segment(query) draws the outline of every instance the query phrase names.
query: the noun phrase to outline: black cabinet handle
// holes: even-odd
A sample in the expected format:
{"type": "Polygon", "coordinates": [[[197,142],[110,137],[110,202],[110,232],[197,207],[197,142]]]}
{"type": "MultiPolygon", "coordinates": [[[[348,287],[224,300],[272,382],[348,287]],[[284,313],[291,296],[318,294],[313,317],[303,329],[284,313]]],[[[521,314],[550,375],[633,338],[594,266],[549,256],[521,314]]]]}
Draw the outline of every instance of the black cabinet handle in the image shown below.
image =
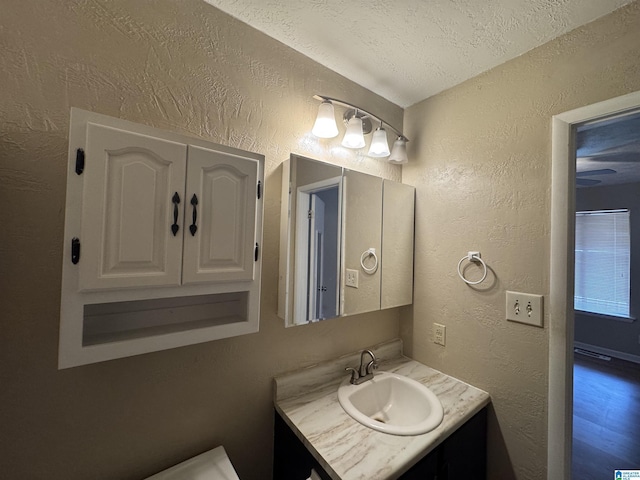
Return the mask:
{"type": "Polygon", "coordinates": [[[190,202],[193,208],[192,219],[192,224],[190,227],[190,231],[193,237],[197,231],[197,210],[198,200],[196,195],[194,194],[190,202]]]}
{"type": "Polygon", "coordinates": [[[80,258],[80,241],[77,237],[73,237],[71,243],[71,260],[73,264],[77,264],[79,262],[80,258]]]}
{"type": "Polygon", "coordinates": [[[174,236],[176,236],[176,235],[179,230],[179,226],[177,222],[178,218],[178,206],[180,202],[180,197],[179,195],[176,191],[174,195],[172,198],[172,202],[174,206],[173,217],[173,223],[171,226],[171,230],[174,236]]]}
{"type": "Polygon", "coordinates": [[[254,257],[254,261],[256,261],[257,262],[259,258],[259,247],[258,243],[255,244],[254,257]]]}

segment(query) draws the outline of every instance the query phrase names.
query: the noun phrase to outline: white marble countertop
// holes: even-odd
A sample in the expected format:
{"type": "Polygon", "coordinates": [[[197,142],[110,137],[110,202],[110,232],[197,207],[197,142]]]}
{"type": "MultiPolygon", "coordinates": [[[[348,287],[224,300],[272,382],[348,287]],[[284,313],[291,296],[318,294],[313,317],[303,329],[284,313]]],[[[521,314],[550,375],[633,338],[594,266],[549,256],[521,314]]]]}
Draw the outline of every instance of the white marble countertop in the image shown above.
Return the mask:
{"type": "Polygon", "coordinates": [[[433,369],[402,355],[402,343],[398,339],[372,348],[379,361],[380,370],[401,374],[425,384],[439,397],[444,409],[444,421],[433,431],[418,436],[399,436],[382,433],[363,426],[350,417],[340,406],[337,396],[338,387],[347,375],[344,371],[345,366],[358,367],[360,360],[359,352],[341,357],[337,359],[274,378],[274,400],[275,408],[300,440],[334,480],[391,480],[399,477],[490,402],[490,394],[433,369]]]}

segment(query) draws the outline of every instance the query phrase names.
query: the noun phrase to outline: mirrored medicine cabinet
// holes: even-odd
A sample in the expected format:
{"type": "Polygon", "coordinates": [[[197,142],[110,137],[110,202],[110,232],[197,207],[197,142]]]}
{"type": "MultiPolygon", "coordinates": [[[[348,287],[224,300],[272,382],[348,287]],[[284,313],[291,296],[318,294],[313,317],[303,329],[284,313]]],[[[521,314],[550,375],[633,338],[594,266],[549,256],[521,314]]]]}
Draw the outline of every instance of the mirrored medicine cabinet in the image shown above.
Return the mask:
{"type": "Polygon", "coordinates": [[[280,245],[280,261],[278,315],[285,320],[285,326],[303,325],[323,320],[411,304],[413,286],[414,218],[415,188],[410,186],[293,154],[283,164],[280,245]]]}

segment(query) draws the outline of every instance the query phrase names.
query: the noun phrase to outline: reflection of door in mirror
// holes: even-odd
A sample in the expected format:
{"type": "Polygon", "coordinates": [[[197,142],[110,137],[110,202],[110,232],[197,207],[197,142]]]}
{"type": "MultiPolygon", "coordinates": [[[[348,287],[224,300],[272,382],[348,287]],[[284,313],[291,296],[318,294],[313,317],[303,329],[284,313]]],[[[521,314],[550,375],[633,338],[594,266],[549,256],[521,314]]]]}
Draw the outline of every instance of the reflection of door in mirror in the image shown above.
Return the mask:
{"type": "Polygon", "coordinates": [[[297,187],[297,211],[295,240],[295,268],[294,283],[295,287],[294,310],[295,323],[306,323],[339,316],[339,284],[338,280],[340,236],[340,194],[341,176],[297,187]]]}
{"type": "Polygon", "coordinates": [[[279,287],[278,298],[278,315],[285,319],[285,326],[301,325],[340,316],[341,294],[340,268],[342,257],[342,197],[343,171],[342,167],[302,157],[292,154],[289,160],[283,162],[283,175],[279,287]]]}

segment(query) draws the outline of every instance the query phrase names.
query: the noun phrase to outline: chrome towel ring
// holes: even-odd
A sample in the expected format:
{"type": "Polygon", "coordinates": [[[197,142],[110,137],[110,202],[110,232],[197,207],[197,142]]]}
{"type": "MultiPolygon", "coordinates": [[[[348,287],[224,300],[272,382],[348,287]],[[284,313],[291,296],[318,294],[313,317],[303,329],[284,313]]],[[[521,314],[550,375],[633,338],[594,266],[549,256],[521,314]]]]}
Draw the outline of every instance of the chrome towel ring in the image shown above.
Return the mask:
{"type": "Polygon", "coordinates": [[[370,248],[363,253],[360,260],[361,266],[365,273],[371,275],[375,273],[378,267],[378,258],[376,254],[375,248],[370,248]],[[369,257],[373,257],[374,261],[373,266],[369,267],[365,266],[365,260],[369,257]]]}
{"type": "Polygon", "coordinates": [[[461,258],[458,264],[457,268],[457,272],[460,278],[466,283],[470,285],[475,285],[479,284],[485,280],[487,275],[487,266],[485,262],[481,259],[481,253],[478,251],[469,251],[467,255],[461,258]],[[461,271],[461,267],[464,260],[474,263],[480,263],[483,268],[483,275],[479,280],[475,281],[471,281],[466,279],[461,271]]]}

